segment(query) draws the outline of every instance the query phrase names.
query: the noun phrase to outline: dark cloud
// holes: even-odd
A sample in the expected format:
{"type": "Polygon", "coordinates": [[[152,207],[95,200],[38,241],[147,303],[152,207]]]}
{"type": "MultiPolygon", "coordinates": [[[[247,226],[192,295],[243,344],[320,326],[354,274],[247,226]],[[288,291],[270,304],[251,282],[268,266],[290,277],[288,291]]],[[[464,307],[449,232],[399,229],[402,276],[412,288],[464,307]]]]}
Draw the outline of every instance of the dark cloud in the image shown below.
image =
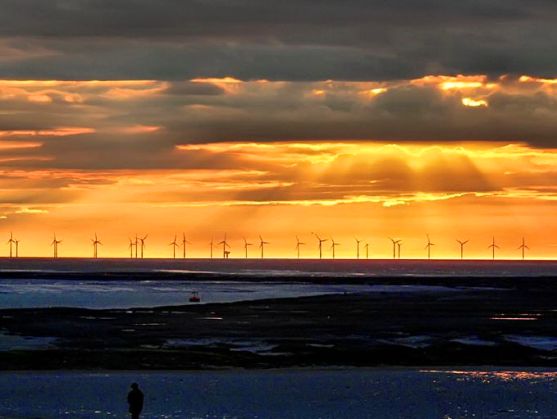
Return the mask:
{"type": "Polygon", "coordinates": [[[528,73],[547,76],[555,74],[553,51],[557,38],[557,4],[550,0],[444,0],[395,0],[287,0],[279,2],[263,2],[255,0],[118,0],[4,0],[0,6],[1,72],[7,77],[26,78],[123,79],[130,78],[181,79],[208,76],[220,77],[230,75],[244,79],[303,80],[341,79],[350,80],[381,80],[418,77],[427,74],[483,73],[491,75],[528,73]]]}
{"type": "Polygon", "coordinates": [[[525,142],[537,147],[555,148],[557,125],[557,92],[551,83],[506,78],[489,82],[481,81],[477,87],[444,88],[443,83],[463,83],[461,78],[440,78],[387,83],[291,82],[138,82],[134,86],[124,82],[107,82],[100,86],[94,83],[22,84],[0,83],[0,137],[12,142],[0,150],[2,165],[12,167],[107,170],[114,169],[163,169],[244,168],[242,158],[201,152],[179,152],[176,147],[181,145],[226,142],[253,142],[322,140],[413,141],[487,141],[525,142]],[[478,107],[465,106],[466,99],[486,104],[478,107]],[[29,147],[29,142],[41,145],[29,147]]]}
{"type": "Polygon", "coordinates": [[[271,97],[264,95],[230,95],[203,103],[210,106],[201,110],[194,109],[184,112],[183,117],[165,121],[167,135],[173,142],[180,143],[250,140],[255,141],[309,140],[315,139],[326,140],[350,139],[402,141],[454,141],[465,140],[524,141],[537,146],[555,147],[557,124],[550,116],[557,112],[557,101],[554,95],[541,92],[526,94],[496,93],[489,97],[489,107],[474,108],[463,106],[461,100],[466,94],[444,94],[435,86],[420,87],[405,85],[391,89],[368,102],[362,101],[354,91],[352,96],[335,96],[334,91],[320,100],[309,100],[302,89],[297,92],[286,91],[276,93],[271,97]]]}

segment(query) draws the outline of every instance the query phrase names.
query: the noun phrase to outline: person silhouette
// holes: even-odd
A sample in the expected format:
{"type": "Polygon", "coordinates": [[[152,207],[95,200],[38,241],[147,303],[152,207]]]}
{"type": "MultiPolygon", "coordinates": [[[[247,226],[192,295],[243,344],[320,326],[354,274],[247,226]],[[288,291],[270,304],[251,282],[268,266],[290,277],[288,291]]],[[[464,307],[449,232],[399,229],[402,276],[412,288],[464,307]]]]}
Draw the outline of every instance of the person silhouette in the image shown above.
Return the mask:
{"type": "Polygon", "coordinates": [[[127,399],[129,406],[129,412],[131,415],[131,419],[139,419],[139,416],[143,408],[144,396],[143,392],[139,388],[137,383],[131,383],[131,390],[128,394],[127,399]]]}

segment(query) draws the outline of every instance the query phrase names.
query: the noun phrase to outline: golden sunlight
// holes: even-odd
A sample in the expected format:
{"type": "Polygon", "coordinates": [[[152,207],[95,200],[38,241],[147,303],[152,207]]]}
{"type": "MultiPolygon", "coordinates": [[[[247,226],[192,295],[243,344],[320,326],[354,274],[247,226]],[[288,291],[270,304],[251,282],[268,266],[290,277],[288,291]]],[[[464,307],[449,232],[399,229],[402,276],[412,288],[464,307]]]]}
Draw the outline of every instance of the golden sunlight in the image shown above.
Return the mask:
{"type": "MultiPolygon", "coordinates": [[[[150,233],[149,257],[168,257],[167,241],[176,234],[185,231],[192,241],[191,254],[198,257],[207,256],[208,242],[227,233],[233,245],[231,257],[242,257],[238,247],[242,237],[256,237],[261,234],[272,243],[268,248],[268,257],[294,257],[292,239],[297,235],[310,243],[314,230],[343,244],[337,250],[338,257],[354,257],[354,236],[370,243],[373,258],[388,258],[392,254],[388,237],[403,239],[402,257],[424,258],[423,241],[427,233],[435,239],[435,258],[455,258],[458,250],[456,239],[469,239],[468,258],[490,258],[488,246],[493,235],[501,244],[500,258],[519,258],[516,248],[523,235],[529,239],[532,258],[551,258],[557,253],[557,243],[545,233],[556,228],[557,190],[552,186],[557,176],[557,151],[534,149],[522,144],[496,145],[489,143],[437,144],[418,143],[405,145],[369,142],[313,142],[238,143],[219,143],[176,146],[176,157],[187,165],[196,160],[212,162],[210,166],[187,169],[107,171],[50,170],[48,175],[51,180],[42,182],[42,173],[30,171],[24,180],[15,173],[3,172],[13,187],[49,197],[31,204],[4,206],[2,224],[23,239],[22,254],[49,255],[48,241],[54,231],[66,241],[60,252],[67,256],[86,255],[89,251],[87,231],[103,234],[106,255],[126,256],[127,237],[140,233],[150,233]]],[[[20,191],[0,189],[2,200],[13,202],[20,191]]],[[[315,249],[309,245],[302,257],[315,257],[315,249]]]]}

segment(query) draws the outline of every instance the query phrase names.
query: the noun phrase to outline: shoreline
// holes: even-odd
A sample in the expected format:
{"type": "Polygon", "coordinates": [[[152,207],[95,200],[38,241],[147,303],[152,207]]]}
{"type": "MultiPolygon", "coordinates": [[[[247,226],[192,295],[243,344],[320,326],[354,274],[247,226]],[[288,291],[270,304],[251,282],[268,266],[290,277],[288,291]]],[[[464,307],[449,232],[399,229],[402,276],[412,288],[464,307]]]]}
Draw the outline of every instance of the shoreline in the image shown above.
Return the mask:
{"type": "Polygon", "coordinates": [[[152,369],[148,370],[140,369],[80,369],[62,370],[58,369],[44,370],[29,369],[7,370],[0,369],[0,373],[46,375],[53,374],[81,374],[100,375],[116,373],[121,374],[201,374],[209,373],[230,374],[252,373],[271,374],[278,372],[283,373],[326,372],[360,372],[364,373],[371,372],[403,372],[436,373],[481,372],[551,372],[557,374],[557,367],[510,365],[506,366],[486,364],[484,365],[440,365],[436,366],[426,365],[403,366],[397,365],[373,366],[315,366],[301,367],[297,366],[280,368],[273,367],[267,368],[240,368],[236,367],[217,369],[152,369]]]}
{"type": "Polygon", "coordinates": [[[96,310],[67,308],[0,310],[4,334],[34,338],[55,338],[54,348],[0,352],[0,370],[52,369],[57,370],[219,370],[232,368],[255,369],[306,367],[375,367],[380,366],[425,367],[490,365],[494,366],[557,367],[557,353],[528,341],[537,336],[544,337],[557,348],[556,313],[557,290],[524,280],[522,286],[503,289],[470,289],[455,293],[450,292],[371,294],[341,294],[306,297],[149,308],[96,310]]]}

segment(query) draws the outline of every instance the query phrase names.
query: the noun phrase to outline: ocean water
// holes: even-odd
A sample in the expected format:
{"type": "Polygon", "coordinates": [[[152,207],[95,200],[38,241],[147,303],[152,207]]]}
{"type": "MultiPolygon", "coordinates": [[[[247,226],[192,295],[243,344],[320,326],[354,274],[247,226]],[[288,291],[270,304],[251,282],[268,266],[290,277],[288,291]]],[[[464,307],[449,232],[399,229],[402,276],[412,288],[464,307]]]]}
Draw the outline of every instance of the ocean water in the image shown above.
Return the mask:
{"type": "Polygon", "coordinates": [[[187,274],[202,273],[206,274],[235,275],[259,277],[291,277],[295,276],[326,277],[344,277],[357,278],[361,276],[380,277],[397,277],[418,276],[449,277],[453,276],[476,277],[524,277],[557,276],[557,261],[515,260],[419,260],[339,259],[335,260],[303,259],[299,260],[293,259],[158,259],[98,259],[62,258],[58,259],[42,258],[24,258],[14,259],[0,258],[0,273],[2,277],[17,272],[44,273],[71,272],[75,273],[140,272],[187,274]]]}
{"type": "Polygon", "coordinates": [[[482,369],[461,370],[369,369],[193,372],[120,372],[98,373],[70,372],[8,372],[0,375],[0,417],[11,418],[75,419],[98,418],[128,418],[126,400],[126,395],[132,382],[138,382],[145,394],[145,406],[142,418],[266,419],[421,418],[555,418],[557,410],[557,371],[534,369],[482,369]]]}
{"type": "Polygon", "coordinates": [[[105,281],[101,280],[27,279],[0,279],[0,308],[73,307],[100,309],[165,306],[191,304],[188,299],[193,291],[198,291],[203,303],[225,303],[273,298],[289,298],[307,296],[363,292],[456,292],[461,289],[439,286],[407,285],[391,285],[317,284],[294,282],[253,282],[231,281],[139,280],[117,280],[105,281]]]}
{"type": "MultiPolygon", "coordinates": [[[[446,261],[378,260],[295,260],[273,259],[255,260],[189,259],[185,260],[155,259],[132,260],[126,259],[61,259],[32,258],[28,259],[3,259],[0,265],[0,308],[61,307],[73,307],[105,309],[189,304],[188,299],[192,291],[199,291],[203,303],[222,303],[270,298],[284,298],[358,292],[428,292],[457,291],[450,280],[457,277],[496,278],[503,280],[512,278],[557,277],[557,263],[549,261],[446,261]],[[439,278],[437,286],[419,284],[420,278],[439,278]],[[391,277],[408,281],[408,285],[388,284],[391,277]]],[[[473,281],[460,279],[460,284],[471,285],[473,281]]]]}

